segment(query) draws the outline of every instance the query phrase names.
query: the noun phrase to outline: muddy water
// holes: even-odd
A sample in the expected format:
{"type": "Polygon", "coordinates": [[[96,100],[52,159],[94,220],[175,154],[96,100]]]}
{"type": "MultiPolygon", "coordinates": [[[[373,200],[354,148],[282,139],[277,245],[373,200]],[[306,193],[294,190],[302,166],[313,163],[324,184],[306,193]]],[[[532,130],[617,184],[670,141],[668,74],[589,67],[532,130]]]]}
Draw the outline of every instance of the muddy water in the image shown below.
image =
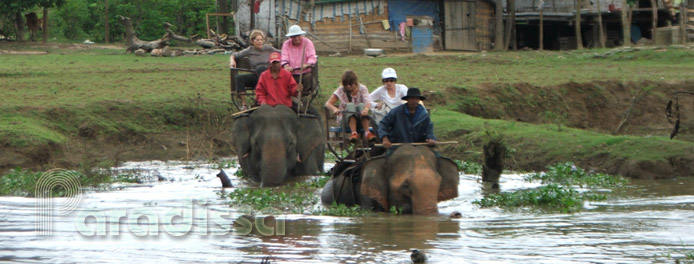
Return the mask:
{"type": "MultiPolygon", "coordinates": [[[[41,233],[36,232],[37,217],[36,198],[0,197],[0,260],[47,263],[84,263],[221,262],[258,263],[268,255],[275,263],[410,263],[409,250],[416,248],[426,252],[430,263],[633,263],[655,262],[670,263],[694,252],[694,179],[632,182],[628,188],[614,193],[609,201],[586,204],[586,211],[573,214],[546,214],[523,210],[481,209],[470,203],[486,192],[474,175],[461,175],[458,199],[439,203],[441,215],[433,217],[380,215],[372,217],[335,217],[304,215],[281,215],[275,223],[284,221],[284,235],[263,236],[256,228],[223,229],[225,216],[233,219],[245,213],[244,208],[230,208],[226,199],[220,197],[221,186],[212,165],[170,162],[126,163],[120,170],[138,170],[150,179],[147,183],[114,185],[111,191],[85,191],[75,210],[63,209],[58,205],[68,202],[63,198],[52,199],[51,224],[41,233]],[[447,214],[456,211],[462,213],[462,218],[450,219],[447,214]]],[[[501,185],[503,191],[535,186],[522,181],[522,175],[503,175],[501,185]]],[[[232,176],[234,184],[244,187],[244,181],[232,176]]]]}

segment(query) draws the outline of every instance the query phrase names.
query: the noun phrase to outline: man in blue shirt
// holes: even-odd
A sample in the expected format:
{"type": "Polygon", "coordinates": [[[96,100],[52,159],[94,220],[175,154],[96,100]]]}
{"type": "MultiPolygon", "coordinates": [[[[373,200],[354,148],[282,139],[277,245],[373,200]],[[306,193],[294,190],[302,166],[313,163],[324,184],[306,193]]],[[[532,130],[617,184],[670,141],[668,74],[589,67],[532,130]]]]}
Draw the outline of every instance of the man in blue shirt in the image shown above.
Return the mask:
{"type": "Polygon", "coordinates": [[[436,145],[436,138],[433,131],[433,125],[428,114],[422,105],[420,105],[420,101],[426,99],[418,88],[408,88],[407,95],[400,99],[408,102],[393,109],[379,122],[378,135],[385,148],[389,149],[393,143],[403,143],[426,142],[432,145],[436,145]]]}

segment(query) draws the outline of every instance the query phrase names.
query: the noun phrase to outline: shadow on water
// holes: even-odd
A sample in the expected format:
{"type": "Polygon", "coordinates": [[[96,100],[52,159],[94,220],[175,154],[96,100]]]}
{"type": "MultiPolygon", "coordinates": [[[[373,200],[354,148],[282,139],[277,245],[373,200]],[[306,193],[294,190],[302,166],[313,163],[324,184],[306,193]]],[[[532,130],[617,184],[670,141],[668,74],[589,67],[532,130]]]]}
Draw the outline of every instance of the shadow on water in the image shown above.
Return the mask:
{"type": "MultiPolygon", "coordinates": [[[[276,263],[410,263],[409,256],[412,249],[420,249],[429,256],[428,263],[478,263],[487,262],[510,263],[641,263],[645,262],[672,263],[676,259],[686,260],[686,254],[694,254],[694,191],[694,179],[682,179],[651,181],[634,181],[626,188],[615,190],[608,201],[586,203],[583,211],[571,214],[541,213],[525,210],[508,211],[497,208],[480,208],[471,202],[493,193],[538,187],[537,183],[524,182],[522,175],[502,175],[498,189],[480,182],[479,176],[460,175],[459,198],[439,203],[440,215],[431,217],[382,213],[366,217],[339,217],[296,214],[274,215],[263,222],[270,227],[278,227],[277,222],[284,222],[284,234],[262,235],[255,224],[245,232],[229,228],[230,223],[217,216],[224,215],[233,220],[244,216],[245,209],[229,205],[229,200],[219,193],[234,190],[222,188],[214,164],[152,161],[127,163],[120,170],[142,171],[147,179],[138,183],[113,185],[110,191],[86,191],[76,210],[53,218],[50,236],[41,236],[35,231],[37,199],[20,197],[0,197],[0,260],[26,262],[114,263],[131,262],[186,262],[261,263],[265,257],[276,263]],[[460,212],[462,218],[452,219],[447,216],[452,212],[460,212]],[[85,217],[89,214],[103,217],[85,217]]],[[[254,186],[234,176],[234,168],[226,169],[236,189],[254,186]]],[[[54,203],[61,204],[63,198],[55,198],[54,203]]]]}

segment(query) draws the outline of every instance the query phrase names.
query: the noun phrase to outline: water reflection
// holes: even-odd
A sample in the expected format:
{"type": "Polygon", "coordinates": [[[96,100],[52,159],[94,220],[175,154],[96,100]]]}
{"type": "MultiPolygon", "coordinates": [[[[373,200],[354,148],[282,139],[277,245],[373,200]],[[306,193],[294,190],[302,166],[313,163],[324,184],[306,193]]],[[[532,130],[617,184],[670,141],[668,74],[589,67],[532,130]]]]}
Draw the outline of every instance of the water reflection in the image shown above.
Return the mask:
{"type": "MultiPolygon", "coordinates": [[[[243,208],[229,207],[228,202],[219,192],[224,192],[216,175],[219,171],[211,164],[168,162],[129,163],[118,169],[144,172],[146,179],[134,184],[119,184],[110,192],[86,192],[77,212],[54,218],[52,237],[39,236],[34,232],[35,212],[35,199],[18,197],[0,197],[0,259],[21,262],[90,262],[114,263],[131,262],[224,262],[259,263],[267,256],[277,263],[408,263],[411,249],[420,249],[429,256],[429,263],[615,263],[674,262],[674,258],[683,258],[685,254],[694,252],[694,190],[694,179],[683,179],[652,181],[634,181],[626,188],[615,192],[609,201],[587,203],[585,211],[572,214],[543,214],[527,210],[506,211],[496,208],[479,208],[470,202],[492,193],[535,187],[536,183],[526,183],[521,175],[502,175],[499,191],[481,183],[478,176],[461,175],[458,198],[440,203],[440,216],[400,216],[384,213],[371,217],[337,217],[302,215],[283,215],[275,219],[269,218],[266,224],[274,227],[275,220],[285,220],[285,234],[265,236],[255,229],[246,234],[231,233],[228,226],[213,223],[211,214],[230,215],[232,220],[243,214],[243,208]],[[108,217],[106,235],[86,235],[76,227],[88,212],[120,215],[123,211],[131,217],[118,218],[108,217]],[[173,212],[182,212],[174,226],[192,224],[191,232],[176,237],[164,228],[166,216],[173,212]],[[147,229],[157,227],[158,233],[138,237],[132,230],[133,225],[147,229]],[[153,223],[136,216],[142,210],[156,215],[159,221],[153,223]],[[447,216],[456,210],[463,217],[452,220],[447,216]],[[186,218],[186,209],[192,212],[191,218],[186,218]]],[[[248,183],[232,175],[235,171],[226,169],[235,186],[248,187],[248,183]]],[[[103,220],[89,218],[86,223],[91,228],[103,220]]]]}

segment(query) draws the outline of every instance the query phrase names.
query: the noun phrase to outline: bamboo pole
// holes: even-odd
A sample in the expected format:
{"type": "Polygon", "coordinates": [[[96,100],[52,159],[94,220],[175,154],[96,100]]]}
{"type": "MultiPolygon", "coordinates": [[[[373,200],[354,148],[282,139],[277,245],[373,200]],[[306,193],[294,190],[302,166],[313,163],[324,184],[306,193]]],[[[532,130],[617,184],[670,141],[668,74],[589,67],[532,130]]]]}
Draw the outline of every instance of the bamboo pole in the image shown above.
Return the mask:
{"type": "MultiPolygon", "coordinates": [[[[425,145],[429,145],[429,143],[425,142],[417,142],[415,143],[392,143],[391,146],[400,146],[410,144],[408,145],[418,146],[425,145]]],[[[434,145],[456,144],[458,144],[458,141],[439,141],[441,142],[436,142],[434,145]]],[[[381,143],[377,144],[374,144],[374,146],[379,147],[383,147],[383,144],[379,144],[381,143]]]]}
{"type": "Polygon", "coordinates": [[[260,107],[258,106],[250,108],[249,109],[237,112],[233,114],[232,113],[232,117],[234,117],[251,111],[255,110],[260,107]]]}

